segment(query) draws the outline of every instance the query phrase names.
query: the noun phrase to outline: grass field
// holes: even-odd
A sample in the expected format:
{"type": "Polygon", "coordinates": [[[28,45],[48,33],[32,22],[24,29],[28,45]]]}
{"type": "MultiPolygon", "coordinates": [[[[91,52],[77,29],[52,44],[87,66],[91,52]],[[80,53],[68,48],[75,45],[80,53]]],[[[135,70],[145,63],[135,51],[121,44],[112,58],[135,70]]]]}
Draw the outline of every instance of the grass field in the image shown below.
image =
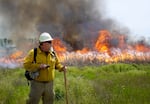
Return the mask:
{"type": "MultiPolygon", "coordinates": [[[[67,76],[68,90],[68,98],[69,104],[149,104],[150,102],[150,64],[127,64],[120,63],[116,64],[112,64],[100,66],[93,66],[75,67],[77,66],[72,67],[68,67],[67,76]]],[[[29,87],[26,80],[24,76],[24,69],[22,68],[19,68],[15,69],[0,69],[0,104],[25,104],[25,102],[28,96],[29,91],[29,87]]],[[[55,104],[65,104],[65,95],[64,78],[63,73],[57,72],[56,70],[56,77],[54,82],[55,92],[55,104]]]]}

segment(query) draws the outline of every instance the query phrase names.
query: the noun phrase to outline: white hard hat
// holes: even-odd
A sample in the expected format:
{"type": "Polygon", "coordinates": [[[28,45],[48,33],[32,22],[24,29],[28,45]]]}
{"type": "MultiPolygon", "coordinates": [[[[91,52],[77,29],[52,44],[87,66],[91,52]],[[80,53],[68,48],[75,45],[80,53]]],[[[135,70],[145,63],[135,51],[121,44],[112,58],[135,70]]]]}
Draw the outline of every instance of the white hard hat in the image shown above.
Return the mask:
{"type": "Polygon", "coordinates": [[[53,39],[49,33],[45,32],[43,34],[42,32],[39,38],[39,42],[41,42],[52,41],[53,39]]]}

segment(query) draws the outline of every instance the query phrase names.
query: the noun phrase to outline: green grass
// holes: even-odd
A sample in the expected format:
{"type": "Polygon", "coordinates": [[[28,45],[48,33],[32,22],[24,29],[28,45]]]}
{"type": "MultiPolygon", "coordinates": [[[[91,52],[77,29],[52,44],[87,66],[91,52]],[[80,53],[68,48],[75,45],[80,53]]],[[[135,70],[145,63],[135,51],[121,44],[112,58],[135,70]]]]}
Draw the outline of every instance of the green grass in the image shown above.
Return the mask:
{"type": "MultiPolygon", "coordinates": [[[[68,96],[69,104],[149,104],[150,100],[150,64],[125,64],[119,63],[117,64],[112,64],[100,66],[71,67],[68,67],[67,76],[67,80],[68,96]]],[[[29,87],[26,80],[24,76],[24,69],[20,68],[21,69],[1,69],[0,72],[0,104],[25,104],[25,102],[28,96],[29,91],[29,87]]],[[[54,85],[55,91],[55,104],[65,104],[65,93],[64,78],[63,73],[57,72],[56,70],[56,76],[54,85]]]]}

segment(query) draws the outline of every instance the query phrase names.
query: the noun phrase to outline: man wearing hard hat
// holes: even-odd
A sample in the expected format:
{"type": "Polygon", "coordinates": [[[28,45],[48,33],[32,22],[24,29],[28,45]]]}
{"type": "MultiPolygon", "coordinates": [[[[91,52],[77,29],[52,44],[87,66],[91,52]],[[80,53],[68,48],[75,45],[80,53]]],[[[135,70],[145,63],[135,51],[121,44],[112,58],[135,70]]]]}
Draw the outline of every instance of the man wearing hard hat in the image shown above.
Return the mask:
{"type": "Polygon", "coordinates": [[[39,38],[39,46],[37,49],[36,62],[33,63],[34,59],[34,49],[32,49],[29,51],[27,56],[25,57],[23,65],[26,70],[32,72],[37,72],[39,73],[35,75],[37,76],[32,80],[31,81],[30,91],[29,95],[29,99],[27,100],[27,104],[38,104],[40,100],[41,96],[42,98],[43,104],[53,104],[54,97],[53,86],[53,82],[55,74],[55,69],[59,70],[60,71],[66,71],[66,67],[61,64],[58,59],[56,54],[51,50],[52,46],[52,43],[53,39],[49,33],[44,32],[44,33],[41,34],[39,38]]]}

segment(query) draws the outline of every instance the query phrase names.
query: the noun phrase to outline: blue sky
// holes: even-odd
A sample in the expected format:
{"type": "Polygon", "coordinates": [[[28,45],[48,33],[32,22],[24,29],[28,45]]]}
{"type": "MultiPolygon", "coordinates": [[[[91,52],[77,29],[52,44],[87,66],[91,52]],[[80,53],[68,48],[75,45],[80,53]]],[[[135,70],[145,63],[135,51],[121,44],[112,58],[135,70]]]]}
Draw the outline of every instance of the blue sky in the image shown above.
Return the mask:
{"type": "Polygon", "coordinates": [[[111,18],[115,20],[124,26],[128,27],[131,32],[131,35],[138,36],[150,37],[150,0],[107,0],[105,1],[106,11],[107,17],[111,18]]]}

